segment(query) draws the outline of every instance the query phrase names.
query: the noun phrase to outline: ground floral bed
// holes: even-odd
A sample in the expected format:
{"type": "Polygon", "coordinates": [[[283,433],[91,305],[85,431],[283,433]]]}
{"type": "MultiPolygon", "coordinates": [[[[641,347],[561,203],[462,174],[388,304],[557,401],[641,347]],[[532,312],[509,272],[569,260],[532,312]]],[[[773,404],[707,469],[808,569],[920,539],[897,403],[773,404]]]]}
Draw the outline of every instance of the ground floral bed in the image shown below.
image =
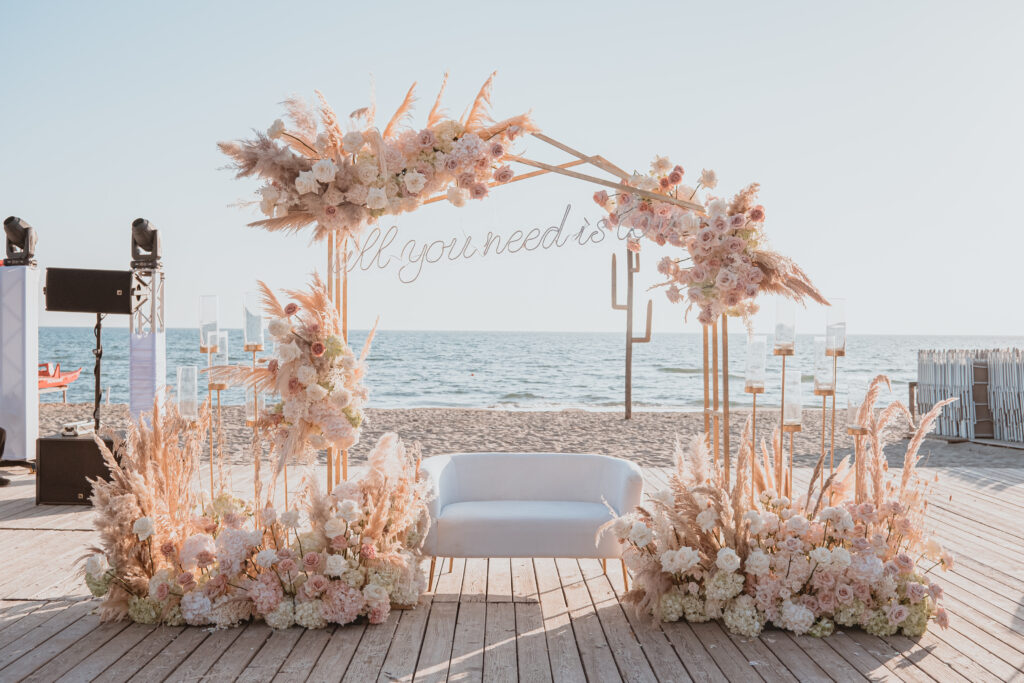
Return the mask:
{"type": "Polygon", "coordinates": [[[890,477],[883,450],[886,427],[907,410],[897,402],[877,414],[871,406],[887,379],[881,376],[874,381],[858,418],[866,432],[852,467],[847,459],[826,478],[822,456],[806,492],[795,492],[789,476],[773,481],[774,464],[784,459],[780,435],[776,432],[772,451],[764,447],[761,458],[754,458],[748,433],[744,438],[730,488],[727,469],[712,462],[704,438],[695,438],[688,449],[679,449],[672,487],[658,492],[644,507],[614,520],[605,527],[625,545],[627,561],[637,579],[625,599],[643,611],[665,621],[721,619],[729,631],[755,637],[768,622],[798,634],[829,636],[837,626],[858,626],[875,635],[922,636],[933,617],[942,628],[949,624],[945,610],[938,605],[943,589],[917,567],[923,558],[945,569],[952,567],[953,556],[925,533],[926,484],[915,468],[921,442],[944,403],[924,417],[908,447],[901,476],[890,477]]]}

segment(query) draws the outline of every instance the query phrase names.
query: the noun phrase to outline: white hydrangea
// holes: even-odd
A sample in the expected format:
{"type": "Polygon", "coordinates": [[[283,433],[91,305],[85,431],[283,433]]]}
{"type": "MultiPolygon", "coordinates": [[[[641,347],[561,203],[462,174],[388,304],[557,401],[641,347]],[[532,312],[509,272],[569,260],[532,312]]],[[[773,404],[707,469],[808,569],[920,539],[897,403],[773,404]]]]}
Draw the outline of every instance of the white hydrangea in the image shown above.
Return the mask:
{"type": "Polygon", "coordinates": [[[348,564],[345,558],[341,555],[328,555],[326,558],[324,573],[327,576],[335,578],[341,577],[348,568],[348,564]]]}
{"type": "Polygon", "coordinates": [[[367,602],[371,604],[384,602],[390,600],[388,592],[384,587],[376,583],[368,583],[363,589],[363,595],[367,602]]]}
{"type": "Polygon", "coordinates": [[[193,590],[185,594],[180,601],[180,606],[182,615],[186,622],[191,625],[205,625],[209,623],[212,606],[210,599],[198,590],[193,590]]]}
{"type": "Polygon", "coordinates": [[[230,628],[250,618],[252,601],[230,596],[223,596],[216,599],[210,613],[211,619],[217,628],[230,628]]]}
{"type": "Polygon", "coordinates": [[[268,324],[268,330],[271,335],[278,338],[288,336],[291,331],[291,327],[288,321],[283,318],[272,318],[268,324]]]}
{"type": "Polygon", "coordinates": [[[276,609],[264,615],[264,620],[271,629],[282,630],[290,628],[295,622],[295,611],[292,599],[287,598],[282,600],[276,609]]]}
{"type": "Polygon", "coordinates": [[[313,402],[321,401],[326,398],[328,394],[328,390],[318,384],[309,384],[306,390],[306,394],[308,399],[313,402]]]}
{"type": "Polygon", "coordinates": [[[294,621],[298,625],[308,629],[316,629],[323,628],[328,624],[322,613],[323,607],[323,601],[319,599],[298,603],[294,609],[294,621]]]}
{"type": "Polygon", "coordinates": [[[811,628],[814,623],[814,615],[812,611],[803,605],[793,602],[789,600],[785,600],[782,604],[780,611],[780,620],[777,625],[783,628],[791,631],[798,635],[804,634],[811,628]]]}
{"type": "Polygon", "coordinates": [[[297,369],[296,376],[299,382],[305,386],[314,385],[317,381],[317,373],[313,366],[308,364],[303,364],[297,369]]]}
{"type": "Polygon", "coordinates": [[[661,619],[666,622],[674,622],[679,620],[684,614],[684,595],[677,587],[673,587],[661,595],[659,606],[661,619]]]}
{"type": "Polygon", "coordinates": [[[743,589],[745,578],[741,575],[733,572],[719,571],[707,582],[705,589],[708,601],[726,601],[738,595],[743,589]]]}
{"type": "Polygon", "coordinates": [[[681,599],[683,609],[683,613],[686,621],[693,623],[702,623],[709,620],[705,603],[699,596],[688,594],[681,599]]]}
{"type": "Polygon", "coordinates": [[[277,562],[278,558],[275,550],[271,549],[265,549],[256,554],[254,560],[257,565],[263,568],[268,568],[277,562]]]}
{"type": "Polygon", "coordinates": [[[286,364],[295,360],[301,356],[301,351],[293,340],[286,343],[278,345],[277,354],[281,363],[286,364]]]}
{"type": "Polygon", "coordinates": [[[725,609],[723,613],[723,620],[727,628],[735,634],[751,638],[759,636],[764,624],[764,619],[757,609],[754,599],[748,595],[739,595],[725,609]]]}
{"type": "Polygon", "coordinates": [[[286,510],[280,514],[280,521],[282,525],[294,529],[298,528],[300,521],[300,511],[292,509],[294,510],[286,510]]]}

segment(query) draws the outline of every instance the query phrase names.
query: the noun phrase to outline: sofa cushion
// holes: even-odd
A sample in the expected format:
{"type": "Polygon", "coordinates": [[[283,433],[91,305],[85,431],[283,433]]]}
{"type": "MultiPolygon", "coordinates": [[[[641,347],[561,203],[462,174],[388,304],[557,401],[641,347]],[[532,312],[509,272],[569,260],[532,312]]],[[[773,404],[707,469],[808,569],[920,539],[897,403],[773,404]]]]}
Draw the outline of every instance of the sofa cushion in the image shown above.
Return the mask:
{"type": "Polygon", "coordinates": [[[595,543],[595,536],[600,526],[612,518],[608,508],[600,503],[586,502],[532,500],[463,501],[444,505],[436,522],[436,555],[456,557],[553,557],[596,558],[619,557],[620,546],[610,534],[604,534],[599,545],[595,543]]]}

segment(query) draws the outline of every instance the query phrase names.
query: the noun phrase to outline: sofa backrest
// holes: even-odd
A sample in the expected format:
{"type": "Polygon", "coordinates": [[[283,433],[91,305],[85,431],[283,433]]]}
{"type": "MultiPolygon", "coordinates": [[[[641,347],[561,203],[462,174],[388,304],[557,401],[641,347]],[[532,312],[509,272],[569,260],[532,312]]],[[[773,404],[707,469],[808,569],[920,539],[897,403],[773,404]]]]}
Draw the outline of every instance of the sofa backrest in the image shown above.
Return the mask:
{"type": "Polygon", "coordinates": [[[489,500],[555,500],[581,502],[601,502],[603,498],[617,498],[629,478],[638,476],[639,468],[627,461],[607,456],[593,454],[511,453],[464,453],[452,455],[443,475],[448,489],[445,499],[447,503],[489,500]]]}

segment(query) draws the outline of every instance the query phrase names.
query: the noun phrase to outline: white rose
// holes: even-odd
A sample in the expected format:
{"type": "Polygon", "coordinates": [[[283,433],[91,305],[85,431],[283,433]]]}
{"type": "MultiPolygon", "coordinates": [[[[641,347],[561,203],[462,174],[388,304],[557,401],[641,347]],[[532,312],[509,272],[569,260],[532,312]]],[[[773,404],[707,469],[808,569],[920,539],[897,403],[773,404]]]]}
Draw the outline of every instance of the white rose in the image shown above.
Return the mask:
{"type": "Polygon", "coordinates": [[[285,132],[285,123],[280,119],[276,119],[272,124],[267,131],[267,136],[272,139],[278,138],[285,132]]]}
{"type": "Polygon", "coordinates": [[[295,360],[300,357],[301,352],[295,342],[287,342],[289,343],[280,344],[278,348],[278,354],[279,358],[282,363],[288,363],[295,360]]]}
{"type": "Polygon", "coordinates": [[[650,495],[651,499],[667,507],[672,507],[674,504],[674,495],[670,489],[660,489],[650,495]]]}
{"type": "Polygon", "coordinates": [[[133,531],[138,537],[140,541],[145,541],[153,535],[155,531],[155,527],[152,518],[148,517],[141,517],[134,522],[133,527],[133,531]]]}
{"type": "Polygon", "coordinates": [[[379,167],[374,161],[367,159],[358,163],[355,168],[356,176],[363,185],[368,185],[376,180],[379,175],[379,167]]]}
{"type": "Polygon", "coordinates": [[[849,551],[841,547],[837,547],[831,550],[830,564],[839,569],[844,569],[850,565],[851,557],[849,551]]]}
{"type": "Polygon", "coordinates": [[[650,165],[652,172],[661,175],[669,173],[674,166],[668,157],[656,156],[650,165]]]}
{"type": "Polygon", "coordinates": [[[740,558],[732,548],[723,548],[717,553],[716,564],[721,570],[728,572],[735,572],[740,566],[740,558]]]}
{"type": "Polygon", "coordinates": [[[718,520],[717,512],[712,508],[709,507],[699,513],[696,520],[702,531],[706,533],[714,529],[718,520]]]}
{"type": "Polygon", "coordinates": [[[712,170],[704,169],[701,174],[700,181],[701,185],[708,189],[714,189],[717,185],[718,182],[716,173],[712,170]]]}
{"type": "Polygon", "coordinates": [[[312,172],[315,179],[320,182],[327,183],[333,181],[337,172],[338,168],[331,159],[321,159],[312,166],[312,172]]]}
{"type": "Polygon", "coordinates": [[[809,554],[810,558],[815,562],[820,565],[826,566],[830,564],[831,560],[831,553],[828,548],[819,546],[813,549],[809,554]]]}
{"type": "Polygon", "coordinates": [[[326,398],[328,394],[328,390],[318,384],[310,384],[305,391],[308,399],[313,402],[321,401],[326,398]]]}
{"type": "Polygon", "coordinates": [[[786,521],[786,528],[795,535],[802,536],[809,530],[809,523],[807,519],[801,515],[795,515],[786,521]]]}
{"type": "Polygon", "coordinates": [[[277,553],[272,549],[265,549],[256,554],[254,560],[257,565],[263,568],[268,568],[278,561],[277,553]]]}
{"type": "Polygon", "coordinates": [[[455,186],[448,187],[447,198],[450,203],[457,207],[461,207],[464,206],[469,198],[469,191],[455,186]]]}
{"type": "Polygon", "coordinates": [[[758,535],[762,533],[764,529],[764,524],[760,514],[755,510],[750,510],[744,514],[744,518],[750,523],[750,533],[754,535],[758,535]]]}
{"type": "Polygon", "coordinates": [[[280,514],[280,520],[282,525],[294,529],[298,527],[300,514],[298,510],[288,510],[280,514]]]}
{"type": "Polygon", "coordinates": [[[324,574],[331,577],[341,577],[349,567],[345,559],[342,555],[328,555],[326,559],[324,574]]]}
{"type": "Polygon", "coordinates": [[[420,192],[423,188],[426,182],[426,177],[422,174],[416,171],[412,171],[405,174],[404,182],[408,191],[414,194],[420,192]]]}
{"type": "Polygon", "coordinates": [[[260,203],[260,209],[263,214],[272,218],[275,212],[276,205],[274,202],[267,199],[262,199],[260,203]]]}
{"type": "Polygon", "coordinates": [[[86,562],[85,569],[87,574],[94,579],[100,579],[107,571],[109,566],[105,556],[99,552],[90,556],[86,562]]]}
{"type": "Polygon", "coordinates": [[[753,551],[747,556],[745,569],[746,573],[757,576],[768,573],[770,566],[770,559],[769,555],[758,549],[753,551]]]}
{"type": "Polygon", "coordinates": [[[728,201],[724,199],[720,198],[712,201],[708,204],[708,213],[711,218],[721,215],[726,215],[728,208],[728,201]]]}
{"type": "Polygon", "coordinates": [[[629,535],[629,540],[633,542],[636,546],[642,548],[649,544],[653,539],[653,534],[649,527],[641,521],[637,521],[632,526],[629,535]]]}
{"type": "Polygon", "coordinates": [[[331,517],[324,526],[324,531],[328,538],[333,538],[344,535],[347,525],[345,521],[336,517],[331,517]]]}
{"type": "Polygon", "coordinates": [[[313,171],[303,171],[299,173],[295,183],[296,188],[299,194],[316,193],[319,189],[319,184],[316,179],[313,171]]]}
{"type": "Polygon", "coordinates": [[[268,325],[268,329],[271,335],[275,337],[283,337],[289,335],[291,331],[291,327],[288,321],[283,318],[273,318],[268,325]]]}
{"type": "Polygon", "coordinates": [[[388,205],[387,196],[383,188],[371,188],[368,192],[365,205],[369,209],[374,210],[385,209],[388,205]]]}
{"type": "Polygon", "coordinates": [[[296,375],[298,379],[303,385],[308,386],[314,384],[317,379],[317,374],[314,368],[309,365],[302,365],[298,370],[296,375]]]}
{"type": "Polygon", "coordinates": [[[611,525],[610,529],[614,537],[619,540],[625,540],[628,536],[631,527],[631,523],[628,518],[622,517],[617,517],[611,525]]]}
{"type": "Polygon", "coordinates": [[[342,142],[344,150],[347,154],[353,154],[359,151],[364,143],[364,137],[362,132],[356,131],[345,134],[342,139],[342,142]]]}
{"type": "Polygon", "coordinates": [[[349,523],[354,523],[358,521],[362,518],[362,511],[357,502],[351,499],[345,499],[339,507],[339,514],[340,518],[349,523]]]}

